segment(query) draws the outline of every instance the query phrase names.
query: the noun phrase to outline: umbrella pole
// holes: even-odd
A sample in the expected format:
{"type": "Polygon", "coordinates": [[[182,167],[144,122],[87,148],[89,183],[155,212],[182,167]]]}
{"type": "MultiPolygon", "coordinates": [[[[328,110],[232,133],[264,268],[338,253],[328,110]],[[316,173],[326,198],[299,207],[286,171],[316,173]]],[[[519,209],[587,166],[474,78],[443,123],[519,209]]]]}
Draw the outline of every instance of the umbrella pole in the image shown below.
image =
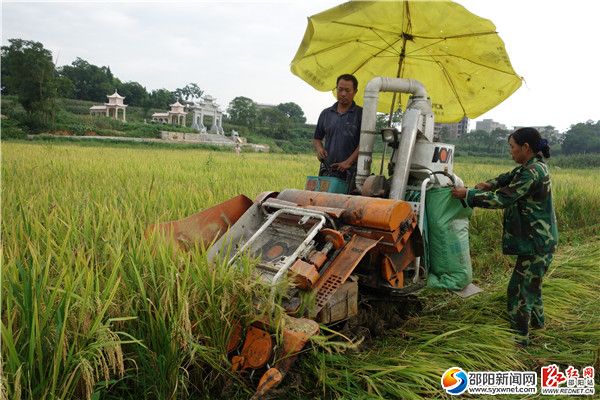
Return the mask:
{"type": "MultiPolygon", "coordinates": [[[[403,39],[402,48],[399,59],[398,68],[396,76],[398,78],[400,78],[403,61],[405,57],[405,47],[406,39],[403,34],[403,39]]],[[[388,121],[388,127],[391,127],[393,120],[394,109],[396,98],[397,93],[393,91],[393,96],[389,114],[388,121]]],[[[379,175],[383,175],[383,170],[385,159],[387,147],[387,142],[384,146],[381,165],[379,175]]]]}
{"type": "Polygon", "coordinates": [[[393,95],[392,101],[388,117],[388,127],[391,127],[393,118],[395,102],[396,100],[396,92],[394,92],[393,95]]]}
{"type": "MultiPolygon", "coordinates": [[[[400,78],[403,61],[405,57],[406,38],[403,34],[402,39],[402,48],[399,57],[398,69],[397,70],[396,78],[400,78]]],[[[391,104],[388,121],[388,127],[391,127],[392,123],[396,98],[397,93],[393,92],[392,102],[391,104]]]]}
{"type": "Polygon", "coordinates": [[[383,175],[383,170],[386,153],[386,151],[388,144],[384,142],[384,147],[383,151],[381,164],[380,168],[379,175],[383,175]]]}

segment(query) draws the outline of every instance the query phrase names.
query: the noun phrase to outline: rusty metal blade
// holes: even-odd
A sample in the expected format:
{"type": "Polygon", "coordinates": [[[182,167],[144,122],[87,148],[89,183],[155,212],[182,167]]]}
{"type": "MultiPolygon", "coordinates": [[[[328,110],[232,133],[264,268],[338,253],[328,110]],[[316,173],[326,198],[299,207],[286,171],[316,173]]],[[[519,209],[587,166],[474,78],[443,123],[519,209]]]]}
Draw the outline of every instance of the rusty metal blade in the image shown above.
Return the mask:
{"type": "Polygon", "coordinates": [[[346,280],[369,250],[376,246],[379,241],[354,235],[325,271],[315,285],[315,290],[317,290],[315,313],[318,313],[325,305],[329,299],[335,292],[346,280]]]}
{"type": "Polygon", "coordinates": [[[177,242],[182,248],[187,249],[198,243],[204,246],[207,246],[220,237],[240,218],[253,203],[249,198],[243,195],[240,195],[236,197],[185,218],[179,220],[158,224],[150,225],[146,231],[146,236],[155,231],[162,233],[166,237],[177,242]]]}

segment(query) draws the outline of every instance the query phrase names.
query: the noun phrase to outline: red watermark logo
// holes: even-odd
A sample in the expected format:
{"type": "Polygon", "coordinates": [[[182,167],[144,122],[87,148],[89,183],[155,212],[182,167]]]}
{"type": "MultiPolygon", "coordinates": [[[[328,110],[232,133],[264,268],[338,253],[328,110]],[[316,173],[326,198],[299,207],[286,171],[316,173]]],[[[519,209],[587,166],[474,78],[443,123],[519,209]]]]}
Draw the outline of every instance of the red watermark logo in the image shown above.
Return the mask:
{"type": "Polygon", "coordinates": [[[595,389],[594,382],[595,372],[594,367],[588,366],[581,369],[582,372],[570,365],[563,373],[555,363],[541,368],[541,395],[579,395],[586,396],[595,394],[595,389]]]}

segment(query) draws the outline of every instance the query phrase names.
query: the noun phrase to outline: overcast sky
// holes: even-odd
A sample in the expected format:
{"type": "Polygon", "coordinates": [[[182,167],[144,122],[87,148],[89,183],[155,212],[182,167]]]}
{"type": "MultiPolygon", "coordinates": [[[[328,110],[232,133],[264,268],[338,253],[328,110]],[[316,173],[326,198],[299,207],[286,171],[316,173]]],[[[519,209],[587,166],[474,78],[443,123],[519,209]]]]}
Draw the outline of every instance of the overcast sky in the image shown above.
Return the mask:
{"type": "MultiPolygon", "coordinates": [[[[38,41],[52,52],[57,66],[69,64],[78,56],[97,66],[110,66],[113,74],[123,81],[137,81],[150,90],[164,88],[172,90],[194,81],[225,109],[235,96],[246,96],[259,103],[274,104],[292,101],[302,106],[309,123],[316,123],[320,111],[335,101],[331,93],[320,93],[290,72],[289,66],[304,34],[307,17],[343,2],[330,0],[232,1],[137,2],[130,1],[73,2],[31,2],[2,0],[2,45],[12,37],[38,41]]],[[[517,125],[552,125],[564,132],[572,124],[589,120],[600,120],[600,80],[599,75],[600,1],[590,0],[456,0],[470,11],[493,21],[506,47],[515,71],[526,79],[524,85],[503,103],[476,119],[491,118],[510,127],[517,125]]]]}

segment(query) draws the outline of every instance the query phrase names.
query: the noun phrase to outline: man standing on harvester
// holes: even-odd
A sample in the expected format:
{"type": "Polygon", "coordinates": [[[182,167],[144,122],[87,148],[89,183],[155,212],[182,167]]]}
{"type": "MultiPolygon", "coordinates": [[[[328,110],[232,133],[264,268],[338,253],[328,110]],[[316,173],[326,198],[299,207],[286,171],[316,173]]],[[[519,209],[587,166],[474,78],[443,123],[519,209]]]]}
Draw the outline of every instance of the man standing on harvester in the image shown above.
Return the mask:
{"type": "Polygon", "coordinates": [[[345,74],[338,77],[336,84],[337,102],[330,107],[323,110],[319,117],[313,140],[313,144],[317,157],[321,161],[319,176],[328,176],[340,178],[348,183],[350,190],[352,190],[356,173],[358,154],[358,147],[360,139],[360,132],[362,117],[362,108],[355,104],[354,100],[358,87],[358,80],[352,74],[345,74]],[[325,145],[322,144],[325,139],[325,145]]]}

